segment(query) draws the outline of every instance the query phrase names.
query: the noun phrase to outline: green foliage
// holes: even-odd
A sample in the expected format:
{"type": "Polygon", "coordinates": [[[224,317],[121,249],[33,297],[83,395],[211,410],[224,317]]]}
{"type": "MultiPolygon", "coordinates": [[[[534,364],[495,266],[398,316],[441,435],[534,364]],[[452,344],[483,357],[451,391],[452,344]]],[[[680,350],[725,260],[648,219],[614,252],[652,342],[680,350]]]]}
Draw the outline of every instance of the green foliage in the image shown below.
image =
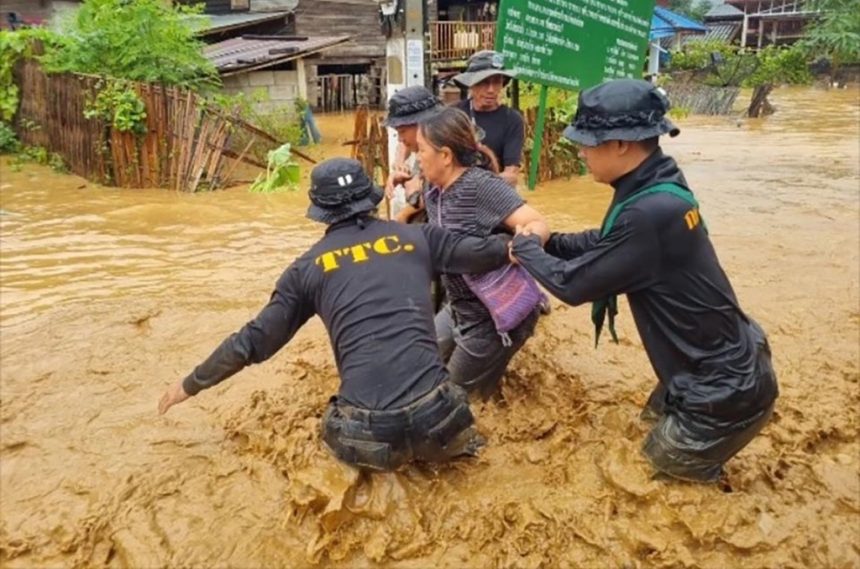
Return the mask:
{"type": "Polygon", "coordinates": [[[25,146],[19,150],[12,165],[17,169],[20,169],[21,165],[25,163],[36,163],[51,167],[56,173],[68,173],[69,169],[59,154],[50,152],[45,148],[41,146],[25,146]]]}
{"type": "Polygon", "coordinates": [[[47,51],[41,62],[49,72],[73,72],[97,74],[136,81],[160,83],[180,86],[198,91],[218,85],[220,81],[214,67],[202,54],[203,43],[195,38],[189,15],[198,14],[202,8],[171,7],[169,2],[161,0],[86,0],[61,27],[62,44],[60,48],[47,51]]]}
{"type": "Polygon", "coordinates": [[[691,108],[682,106],[680,107],[672,106],[668,112],[669,116],[674,119],[683,119],[688,117],[691,113],[691,108]]]}
{"type": "Polygon", "coordinates": [[[286,143],[277,149],[268,153],[267,169],[265,174],[260,174],[250,188],[250,192],[268,193],[286,189],[291,190],[297,189],[299,181],[298,174],[298,164],[292,159],[290,143],[286,143]]]}
{"type": "Polygon", "coordinates": [[[36,28],[13,31],[0,30],[0,120],[11,121],[17,111],[19,100],[19,88],[15,85],[13,73],[16,63],[23,57],[32,57],[36,41],[40,42],[48,48],[57,42],[56,36],[46,29],[36,28]]]}
{"type": "Polygon", "coordinates": [[[805,84],[811,82],[811,76],[808,70],[808,62],[804,51],[797,47],[768,46],[760,51],[742,50],[736,46],[717,41],[706,42],[689,42],[682,51],[672,52],[669,71],[683,71],[692,72],[694,79],[704,84],[722,87],[736,86],[754,87],[766,84],[805,84]]]}
{"type": "MultiPolygon", "coordinates": [[[[547,121],[554,122],[559,122],[567,124],[572,120],[577,108],[578,92],[553,87],[549,87],[547,94],[547,121]]],[[[520,84],[520,107],[524,109],[537,108],[539,104],[541,85],[522,81],[520,84]]]]}
{"type": "MultiPolygon", "coordinates": [[[[288,104],[273,107],[266,104],[270,101],[266,89],[259,89],[251,94],[241,92],[235,95],[216,94],[209,97],[209,102],[228,114],[239,118],[264,130],[279,142],[286,143],[294,147],[301,146],[303,141],[302,116],[308,103],[302,99],[297,99],[292,105],[288,104]]],[[[254,145],[251,151],[252,156],[261,161],[267,160],[266,150],[259,145],[254,145]]],[[[246,142],[242,140],[243,135],[241,130],[236,134],[237,140],[236,145],[243,148],[246,142]]]]}
{"type": "Polygon", "coordinates": [[[755,70],[744,82],[744,86],[755,87],[767,84],[808,84],[812,80],[806,55],[804,51],[797,47],[782,47],[771,45],[759,51],[756,55],[758,64],[755,70]]]}
{"type": "MultiPolygon", "coordinates": [[[[553,87],[549,87],[547,93],[547,102],[545,124],[545,129],[550,132],[555,132],[556,141],[547,148],[549,159],[549,169],[553,178],[574,174],[581,175],[585,174],[585,164],[579,156],[575,145],[560,134],[570,124],[576,112],[578,103],[578,92],[553,87]]],[[[539,107],[541,85],[521,81],[520,100],[520,107],[525,110],[539,107]]],[[[524,152],[529,156],[534,146],[534,137],[530,134],[524,142],[524,152]]]]}
{"type": "Polygon", "coordinates": [[[10,125],[3,121],[0,121],[0,154],[17,153],[20,148],[20,143],[15,132],[10,125]]]}
{"type": "Polygon", "coordinates": [[[808,0],[806,8],[821,11],[821,16],[807,27],[804,40],[800,44],[811,57],[826,57],[830,59],[837,65],[860,62],[860,3],[856,0],[808,0]]]}
{"type": "Polygon", "coordinates": [[[144,103],[137,94],[130,82],[123,80],[101,80],[97,86],[99,90],[95,98],[87,101],[83,115],[88,119],[99,118],[112,125],[116,130],[141,134],[146,133],[146,111],[144,103]]]}
{"type": "Polygon", "coordinates": [[[683,50],[672,52],[671,57],[670,66],[671,70],[698,71],[707,70],[711,64],[711,54],[716,53],[726,59],[734,56],[737,52],[737,47],[718,40],[712,40],[710,41],[698,41],[688,42],[685,46],[683,50]]]}

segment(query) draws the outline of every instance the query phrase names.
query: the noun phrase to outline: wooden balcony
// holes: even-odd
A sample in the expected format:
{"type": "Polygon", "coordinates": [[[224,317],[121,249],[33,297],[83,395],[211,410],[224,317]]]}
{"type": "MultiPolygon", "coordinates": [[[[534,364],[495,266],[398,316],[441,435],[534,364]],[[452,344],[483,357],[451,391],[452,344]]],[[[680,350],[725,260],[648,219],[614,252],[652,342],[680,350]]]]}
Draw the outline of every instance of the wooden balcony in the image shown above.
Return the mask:
{"type": "Polygon", "coordinates": [[[431,62],[465,60],[478,50],[494,49],[496,22],[439,21],[433,21],[429,22],[431,39],[430,52],[431,62]]]}

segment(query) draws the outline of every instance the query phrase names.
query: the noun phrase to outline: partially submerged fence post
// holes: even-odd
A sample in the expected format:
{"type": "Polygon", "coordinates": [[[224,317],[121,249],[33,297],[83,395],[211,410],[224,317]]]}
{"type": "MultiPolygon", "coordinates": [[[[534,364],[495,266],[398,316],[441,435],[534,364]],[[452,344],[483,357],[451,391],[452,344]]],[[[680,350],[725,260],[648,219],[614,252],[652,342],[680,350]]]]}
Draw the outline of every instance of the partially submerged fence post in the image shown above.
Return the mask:
{"type": "Polygon", "coordinates": [[[773,84],[764,84],[756,87],[753,93],[750,105],[747,112],[747,116],[750,118],[758,118],[766,115],[773,114],[774,110],[768,99],[768,96],[773,89],[773,84]]]}
{"type": "Polygon", "coordinates": [[[383,119],[378,113],[370,113],[367,106],[360,106],[355,116],[353,139],[345,144],[352,145],[351,156],[361,162],[368,176],[373,180],[377,180],[377,173],[381,177],[382,185],[386,183],[389,169],[388,142],[386,130],[382,125],[383,119]]]}

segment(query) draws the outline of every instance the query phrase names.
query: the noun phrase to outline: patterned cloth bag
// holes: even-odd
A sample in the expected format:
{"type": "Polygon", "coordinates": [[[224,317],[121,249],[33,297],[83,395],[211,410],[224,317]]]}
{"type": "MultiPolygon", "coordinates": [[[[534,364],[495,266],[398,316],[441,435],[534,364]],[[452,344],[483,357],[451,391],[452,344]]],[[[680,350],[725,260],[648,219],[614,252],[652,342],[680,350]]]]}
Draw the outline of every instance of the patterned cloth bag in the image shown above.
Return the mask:
{"type": "MultiPolygon", "coordinates": [[[[487,309],[502,340],[503,345],[508,346],[512,345],[512,341],[508,333],[525,320],[546,298],[531,275],[522,266],[509,264],[498,269],[478,274],[462,275],[467,285],[487,309]]],[[[437,189],[439,198],[437,209],[439,226],[443,228],[442,219],[442,192],[437,189]]]]}

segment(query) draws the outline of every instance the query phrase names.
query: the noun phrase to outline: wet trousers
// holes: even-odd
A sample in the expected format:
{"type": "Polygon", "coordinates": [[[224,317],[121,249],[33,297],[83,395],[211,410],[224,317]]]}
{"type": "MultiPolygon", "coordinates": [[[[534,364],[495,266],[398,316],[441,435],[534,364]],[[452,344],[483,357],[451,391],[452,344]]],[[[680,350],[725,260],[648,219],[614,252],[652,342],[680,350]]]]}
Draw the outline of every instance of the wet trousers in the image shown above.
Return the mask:
{"type": "Polygon", "coordinates": [[[511,341],[509,346],[504,344],[491,319],[466,326],[457,322],[450,304],[446,304],[436,316],[435,320],[436,332],[440,353],[448,369],[450,380],[464,388],[468,393],[478,393],[482,398],[487,398],[497,390],[501,379],[511,359],[533,334],[540,314],[540,308],[536,308],[521,324],[508,333],[511,341]]]}
{"type": "Polygon", "coordinates": [[[343,404],[333,397],[322,419],[322,436],[325,443],[338,459],[352,465],[378,471],[391,471],[413,460],[428,462],[443,462],[459,456],[475,456],[484,442],[474,426],[474,421],[465,391],[456,385],[446,381],[409,405],[395,410],[367,410],[343,404]]]}
{"type": "MultiPolygon", "coordinates": [[[[662,384],[658,384],[641,415],[643,420],[657,422],[646,437],[642,450],[656,470],[676,478],[699,482],[716,482],[722,473],[724,464],[747,445],[764,427],[770,420],[775,405],[773,401],[764,402],[763,408],[750,416],[742,417],[728,423],[724,429],[703,428],[702,423],[692,414],[666,406],[667,391],[662,384]]],[[[770,352],[767,348],[760,353],[757,366],[758,381],[776,383],[776,377],[771,364],[770,352]]]]}

